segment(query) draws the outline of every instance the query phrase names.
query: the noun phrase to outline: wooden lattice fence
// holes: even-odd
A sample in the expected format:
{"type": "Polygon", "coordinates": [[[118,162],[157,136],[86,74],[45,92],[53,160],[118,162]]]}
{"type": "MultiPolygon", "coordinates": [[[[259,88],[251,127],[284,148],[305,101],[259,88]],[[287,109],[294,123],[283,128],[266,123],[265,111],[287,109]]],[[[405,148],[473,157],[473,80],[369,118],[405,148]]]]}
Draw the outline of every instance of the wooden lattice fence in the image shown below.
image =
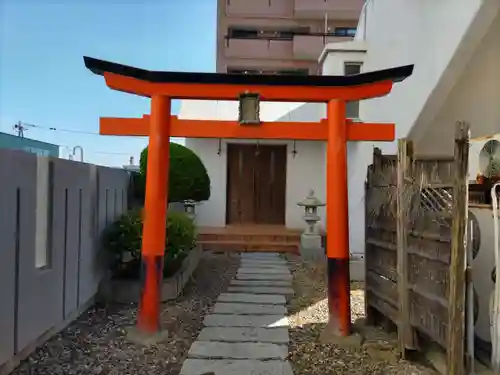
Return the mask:
{"type": "Polygon", "coordinates": [[[419,349],[419,339],[429,340],[438,344],[448,352],[449,361],[462,357],[461,365],[463,369],[463,332],[464,320],[463,313],[457,316],[457,312],[464,311],[465,279],[465,237],[467,197],[466,185],[467,175],[467,151],[467,127],[460,123],[458,130],[454,158],[419,156],[414,153],[412,143],[405,140],[399,140],[398,155],[383,155],[378,148],[374,150],[373,163],[368,170],[366,189],[366,297],[367,319],[369,323],[376,323],[377,317],[381,315],[393,322],[398,328],[399,343],[403,356],[407,349],[419,349]]]}

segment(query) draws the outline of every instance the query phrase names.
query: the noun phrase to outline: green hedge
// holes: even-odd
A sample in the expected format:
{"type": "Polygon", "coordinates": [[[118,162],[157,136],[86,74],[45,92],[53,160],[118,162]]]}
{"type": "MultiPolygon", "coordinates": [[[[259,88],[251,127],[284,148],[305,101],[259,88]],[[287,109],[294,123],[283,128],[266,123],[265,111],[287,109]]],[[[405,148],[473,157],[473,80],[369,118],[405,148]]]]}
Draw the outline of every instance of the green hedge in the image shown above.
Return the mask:
{"type": "MultiPolygon", "coordinates": [[[[169,189],[168,194],[169,202],[181,202],[185,200],[204,201],[210,199],[210,179],[203,163],[199,157],[191,150],[181,145],[174,143],[170,143],[170,158],[169,181],[169,189]]],[[[142,179],[142,183],[145,184],[145,179],[147,167],[148,149],[147,147],[141,152],[140,163],[140,167],[142,179]]]]}
{"type": "MultiPolygon", "coordinates": [[[[127,212],[105,230],[103,236],[103,247],[109,258],[109,267],[112,272],[114,278],[127,278],[138,279],[140,275],[141,263],[141,246],[143,221],[141,208],[127,212]]],[[[196,244],[196,232],[194,222],[182,212],[169,212],[166,223],[167,229],[167,234],[165,250],[164,267],[164,277],[169,277],[178,271],[183,261],[196,244]]]]}

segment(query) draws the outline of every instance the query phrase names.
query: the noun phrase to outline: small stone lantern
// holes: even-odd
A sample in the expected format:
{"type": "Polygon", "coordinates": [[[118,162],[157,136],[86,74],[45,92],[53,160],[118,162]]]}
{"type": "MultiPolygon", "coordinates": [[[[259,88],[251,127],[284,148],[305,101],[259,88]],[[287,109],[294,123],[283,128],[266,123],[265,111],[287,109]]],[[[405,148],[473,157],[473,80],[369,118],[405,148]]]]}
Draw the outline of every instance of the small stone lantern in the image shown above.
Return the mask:
{"type": "Polygon", "coordinates": [[[321,219],[317,213],[318,207],[322,207],[326,205],[314,196],[314,191],[312,188],[309,192],[307,197],[297,204],[299,206],[304,207],[305,213],[303,217],[307,224],[307,227],[305,233],[310,235],[317,234],[317,230],[316,226],[317,222],[321,219]]]}
{"type": "Polygon", "coordinates": [[[322,207],[326,205],[314,196],[314,190],[311,189],[307,197],[296,205],[304,207],[305,213],[303,217],[308,226],[301,236],[300,254],[303,260],[308,261],[316,261],[325,259],[325,252],[322,246],[322,238],[317,229],[317,224],[321,218],[317,213],[318,207],[322,207]]]}
{"type": "Polygon", "coordinates": [[[184,209],[187,216],[194,220],[196,215],[196,206],[200,203],[193,200],[185,200],[184,202],[183,200],[184,209]]]}

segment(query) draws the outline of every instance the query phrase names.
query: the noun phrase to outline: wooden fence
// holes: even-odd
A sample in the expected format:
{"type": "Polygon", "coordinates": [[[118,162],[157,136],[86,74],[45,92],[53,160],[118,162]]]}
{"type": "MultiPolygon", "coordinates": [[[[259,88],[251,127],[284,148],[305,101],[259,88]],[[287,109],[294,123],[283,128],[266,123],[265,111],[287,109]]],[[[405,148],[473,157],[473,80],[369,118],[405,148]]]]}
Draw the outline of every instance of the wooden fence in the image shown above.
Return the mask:
{"type": "Polygon", "coordinates": [[[460,123],[457,127],[454,157],[448,158],[417,156],[414,152],[412,142],[400,140],[398,146],[398,155],[383,155],[378,149],[374,149],[373,164],[369,167],[366,188],[366,297],[367,317],[368,323],[375,323],[380,314],[397,325],[400,349],[404,357],[406,350],[417,350],[421,339],[433,341],[446,350],[448,355],[448,374],[462,375],[464,366],[464,347],[465,269],[465,238],[467,197],[468,125],[460,123]]]}

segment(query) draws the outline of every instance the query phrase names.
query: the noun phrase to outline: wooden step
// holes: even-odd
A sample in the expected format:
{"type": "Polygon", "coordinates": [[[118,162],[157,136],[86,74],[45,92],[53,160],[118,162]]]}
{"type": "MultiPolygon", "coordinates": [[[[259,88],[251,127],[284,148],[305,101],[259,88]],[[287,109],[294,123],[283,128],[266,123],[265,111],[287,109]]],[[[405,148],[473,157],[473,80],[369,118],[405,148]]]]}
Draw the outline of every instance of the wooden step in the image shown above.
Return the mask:
{"type": "Polygon", "coordinates": [[[299,253],[299,243],[266,241],[245,241],[223,240],[208,241],[202,240],[204,241],[198,241],[202,246],[204,250],[218,252],[226,252],[230,251],[233,252],[270,252],[293,253],[299,253]]]}
{"type": "Polygon", "coordinates": [[[198,242],[213,241],[222,241],[245,242],[268,242],[291,243],[296,243],[300,242],[300,234],[280,234],[258,233],[227,233],[221,234],[217,233],[199,233],[198,236],[198,242]]]}

